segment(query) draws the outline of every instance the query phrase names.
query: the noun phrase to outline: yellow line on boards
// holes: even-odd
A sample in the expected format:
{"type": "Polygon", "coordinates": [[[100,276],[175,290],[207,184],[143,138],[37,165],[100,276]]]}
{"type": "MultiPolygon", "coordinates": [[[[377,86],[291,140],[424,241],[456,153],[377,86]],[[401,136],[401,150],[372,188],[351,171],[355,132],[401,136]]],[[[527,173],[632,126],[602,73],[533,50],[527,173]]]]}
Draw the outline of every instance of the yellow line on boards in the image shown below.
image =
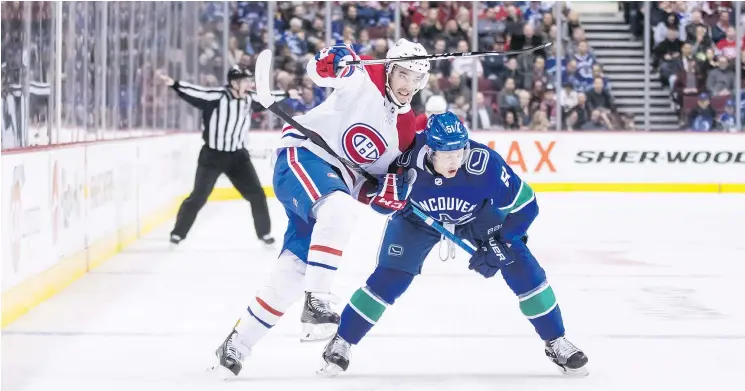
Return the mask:
{"type": "Polygon", "coordinates": [[[25,314],[32,308],[63,290],[67,286],[90,271],[104,263],[140,237],[145,235],[175,215],[181,202],[184,197],[177,197],[166,207],[154,212],[142,220],[140,231],[137,235],[137,227],[133,224],[121,228],[99,239],[95,240],[89,245],[87,250],[83,250],[62,259],[53,266],[42,272],[33,276],[2,293],[2,319],[0,327],[4,328],[25,314]]]}

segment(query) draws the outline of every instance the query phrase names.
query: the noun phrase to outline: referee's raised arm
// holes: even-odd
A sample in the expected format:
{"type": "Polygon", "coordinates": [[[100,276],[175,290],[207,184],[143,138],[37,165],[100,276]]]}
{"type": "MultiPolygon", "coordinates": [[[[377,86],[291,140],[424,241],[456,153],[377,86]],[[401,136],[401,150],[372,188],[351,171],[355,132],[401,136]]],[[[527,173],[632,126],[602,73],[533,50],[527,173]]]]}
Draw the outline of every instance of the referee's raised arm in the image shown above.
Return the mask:
{"type": "Polygon", "coordinates": [[[184,100],[196,108],[203,110],[214,107],[225,94],[225,88],[212,88],[200,86],[183,81],[175,80],[166,75],[160,75],[160,77],[166,85],[170,87],[184,100]]]}

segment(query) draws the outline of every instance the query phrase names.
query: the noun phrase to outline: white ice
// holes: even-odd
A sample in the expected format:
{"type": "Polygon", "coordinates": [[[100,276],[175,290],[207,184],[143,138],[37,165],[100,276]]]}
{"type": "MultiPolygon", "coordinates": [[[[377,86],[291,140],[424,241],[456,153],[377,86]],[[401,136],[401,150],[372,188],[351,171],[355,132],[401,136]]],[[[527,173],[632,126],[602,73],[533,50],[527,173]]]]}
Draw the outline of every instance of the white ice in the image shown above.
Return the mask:
{"type": "MultiPolygon", "coordinates": [[[[590,375],[585,378],[563,378],[544,355],[541,342],[518,309],[516,300],[499,275],[489,281],[468,270],[465,254],[445,263],[432,256],[410,290],[388,311],[363,343],[354,348],[349,370],[333,380],[315,376],[324,344],[301,344],[298,339],[300,303],[293,306],[265,340],[259,343],[240,376],[222,383],[205,372],[213,360],[213,354],[242,312],[278,252],[264,249],[255,238],[248,205],[243,200],[208,204],[199,216],[190,237],[174,252],[167,251],[168,222],[2,331],[2,391],[235,390],[460,390],[745,390],[745,197],[741,195],[619,194],[539,194],[541,213],[533,227],[529,244],[547,272],[561,305],[568,337],[588,354],[590,375]]],[[[337,279],[336,292],[346,300],[373,269],[382,221],[366,211],[337,279]]],[[[276,200],[270,200],[275,234],[280,240],[286,224],[285,214],[276,200]]]]}

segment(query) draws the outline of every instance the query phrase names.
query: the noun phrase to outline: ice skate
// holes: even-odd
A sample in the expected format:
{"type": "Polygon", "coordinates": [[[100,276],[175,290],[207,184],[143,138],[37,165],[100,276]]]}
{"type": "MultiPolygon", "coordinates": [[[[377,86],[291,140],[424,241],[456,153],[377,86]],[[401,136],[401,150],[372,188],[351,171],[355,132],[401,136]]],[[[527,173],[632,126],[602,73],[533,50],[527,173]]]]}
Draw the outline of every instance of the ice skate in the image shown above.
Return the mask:
{"type": "Polygon", "coordinates": [[[349,365],[351,350],[351,345],[337,334],[329,341],[322,355],[323,361],[323,367],[317,371],[318,375],[326,377],[333,377],[344,371],[346,371],[349,365]]]}
{"type": "Polygon", "coordinates": [[[217,360],[216,364],[210,368],[213,372],[217,373],[220,378],[225,379],[238,375],[242,368],[242,363],[251,353],[251,349],[239,341],[238,333],[234,328],[219,348],[218,347],[215,353],[217,360]]]}
{"type": "Polygon", "coordinates": [[[172,250],[173,250],[177,248],[180,243],[183,239],[178,235],[172,234],[170,237],[169,242],[170,240],[169,249],[172,250]]]}
{"type": "Polygon", "coordinates": [[[589,373],[586,367],[588,360],[587,356],[579,349],[570,342],[564,336],[545,343],[545,353],[550,360],[558,366],[563,374],[570,376],[587,376],[589,373]]]}
{"type": "Polygon", "coordinates": [[[330,295],[325,295],[314,293],[306,292],[306,296],[303,310],[301,318],[302,328],[301,342],[310,342],[323,341],[332,337],[336,332],[340,320],[340,316],[330,308],[330,295]]]}
{"type": "Polygon", "coordinates": [[[269,247],[273,247],[274,242],[275,244],[275,239],[269,234],[265,234],[267,235],[264,235],[259,238],[265,246],[269,247]]]}

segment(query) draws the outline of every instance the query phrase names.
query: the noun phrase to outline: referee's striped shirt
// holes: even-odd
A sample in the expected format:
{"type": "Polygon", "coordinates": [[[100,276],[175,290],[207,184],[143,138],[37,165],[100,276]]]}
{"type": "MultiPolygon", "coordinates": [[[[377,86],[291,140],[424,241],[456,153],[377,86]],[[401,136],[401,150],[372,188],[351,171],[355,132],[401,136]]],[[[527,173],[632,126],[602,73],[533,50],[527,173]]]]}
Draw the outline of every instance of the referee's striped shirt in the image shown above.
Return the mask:
{"type": "Polygon", "coordinates": [[[263,106],[252,99],[250,95],[245,98],[240,98],[234,95],[229,86],[214,88],[208,88],[181,81],[175,81],[172,87],[178,94],[184,100],[202,111],[203,140],[208,147],[218,151],[233,152],[243,148],[246,135],[250,127],[251,113],[263,110],[263,106]]]}

